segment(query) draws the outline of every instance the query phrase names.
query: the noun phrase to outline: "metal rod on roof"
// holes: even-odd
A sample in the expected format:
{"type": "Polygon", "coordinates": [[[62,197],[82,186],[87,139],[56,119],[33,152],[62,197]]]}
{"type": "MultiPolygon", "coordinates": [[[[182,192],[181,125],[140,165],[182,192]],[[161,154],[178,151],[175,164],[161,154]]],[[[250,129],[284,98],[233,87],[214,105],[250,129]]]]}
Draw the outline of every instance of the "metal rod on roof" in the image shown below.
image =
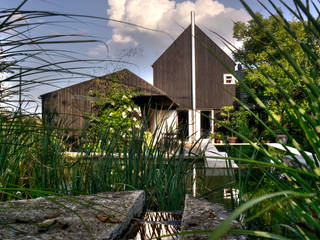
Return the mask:
{"type": "Polygon", "coordinates": [[[192,107],[194,111],[196,108],[196,84],[195,65],[195,12],[193,11],[191,11],[191,68],[192,88],[192,107]]]}
{"type": "Polygon", "coordinates": [[[196,141],[196,135],[197,137],[196,130],[197,132],[196,125],[196,111],[195,113],[196,107],[196,87],[195,60],[195,12],[193,11],[191,11],[191,71],[192,91],[192,131],[191,135],[193,135],[196,141]]]}

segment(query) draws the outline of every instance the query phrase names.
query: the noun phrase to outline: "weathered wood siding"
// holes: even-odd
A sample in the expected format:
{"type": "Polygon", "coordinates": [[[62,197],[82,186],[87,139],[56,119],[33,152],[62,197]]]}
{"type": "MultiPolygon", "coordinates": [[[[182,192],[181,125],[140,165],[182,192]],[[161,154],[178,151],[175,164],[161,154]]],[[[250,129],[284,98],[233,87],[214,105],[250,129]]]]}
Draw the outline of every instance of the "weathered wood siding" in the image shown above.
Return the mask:
{"type": "Polygon", "coordinates": [[[87,116],[92,113],[93,109],[94,101],[89,101],[84,97],[89,96],[89,90],[93,90],[95,81],[91,80],[65,88],[43,95],[42,94],[42,98],[43,116],[47,117],[48,114],[55,113],[53,120],[54,124],[67,129],[71,130],[81,130],[86,122],[87,116]]]}
{"type": "Polygon", "coordinates": [[[198,109],[219,109],[223,106],[232,105],[235,100],[231,97],[235,95],[236,85],[224,85],[223,78],[223,74],[229,73],[227,70],[218,60],[208,49],[215,53],[231,70],[234,70],[235,64],[231,58],[218,46],[199,28],[196,25],[195,30],[195,34],[196,38],[195,45],[196,56],[195,54],[196,66],[196,105],[198,109]]]}
{"type": "Polygon", "coordinates": [[[42,95],[42,107],[43,117],[48,116],[48,113],[55,113],[57,114],[53,120],[54,124],[64,128],[77,131],[82,129],[86,126],[88,117],[90,114],[94,113],[95,109],[94,107],[96,99],[90,95],[90,91],[94,92],[98,92],[103,94],[107,93],[109,85],[115,82],[123,85],[140,94],[157,98],[161,98],[168,105],[170,105],[170,99],[167,98],[164,92],[154,87],[144,80],[129,71],[125,69],[108,75],[80,83],[64,88],[42,95]]]}
{"type": "MultiPolygon", "coordinates": [[[[236,87],[235,85],[224,85],[223,80],[223,74],[228,72],[222,64],[210,53],[206,47],[210,48],[213,52],[233,70],[235,65],[232,59],[206,35],[196,26],[195,29],[195,35],[196,39],[195,44],[196,76],[196,108],[201,110],[218,109],[226,105],[232,105],[234,100],[230,94],[234,96],[236,87]]],[[[179,105],[180,109],[192,109],[191,84],[191,26],[189,26],[173,43],[156,61],[153,65],[154,85],[162,90],[179,105]]]]}
{"type": "Polygon", "coordinates": [[[153,65],[154,86],[164,91],[168,96],[172,98],[174,102],[178,103],[181,109],[187,108],[187,109],[192,107],[191,96],[191,40],[190,36],[191,32],[191,28],[189,26],[158,59],[153,65]]]}

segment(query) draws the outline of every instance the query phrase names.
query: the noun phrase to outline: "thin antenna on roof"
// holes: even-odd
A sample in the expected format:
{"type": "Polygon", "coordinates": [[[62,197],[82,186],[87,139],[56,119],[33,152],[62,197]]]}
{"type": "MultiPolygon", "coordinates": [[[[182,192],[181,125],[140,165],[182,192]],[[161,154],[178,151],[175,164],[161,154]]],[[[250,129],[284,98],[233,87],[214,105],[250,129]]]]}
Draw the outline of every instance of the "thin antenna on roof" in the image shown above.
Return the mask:
{"type": "Polygon", "coordinates": [[[191,69],[192,87],[192,107],[194,111],[196,108],[196,82],[195,77],[196,79],[195,72],[195,12],[193,11],[191,11],[191,56],[191,69]]]}
{"type": "Polygon", "coordinates": [[[196,77],[195,70],[196,72],[195,65],[195,12],[193,11],[191,11],[191,75],[192,95],[192,131],[191,136],[194,136],[195,139],[197,135],[196,133],[197,129],[196,128],[197,124],[196,126],[196,77]]]}

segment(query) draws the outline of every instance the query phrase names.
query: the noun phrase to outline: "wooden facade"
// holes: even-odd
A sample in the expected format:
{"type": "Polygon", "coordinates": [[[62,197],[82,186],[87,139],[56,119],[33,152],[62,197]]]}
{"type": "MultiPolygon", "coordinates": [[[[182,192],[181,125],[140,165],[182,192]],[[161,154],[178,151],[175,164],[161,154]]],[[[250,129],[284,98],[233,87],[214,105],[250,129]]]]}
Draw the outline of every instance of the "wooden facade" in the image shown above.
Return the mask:
{"type": "Polygon", "coordinates": [[[191,39],[190,37],[191,33],[191,29],[189,26],[172,44],[156,61],[152,66],[153,68],[153,76],[154,86],[161,89],[177,103],[179,104],[180,108],[184,109],[191,108],[192,103],[191,98],[191,39]]]}
{"type": "Polygon", "coordinates": [[[45,94],[41,95],[42,103],[42,108],[43,118],[47,117],[48,115],[53,114],[55,118],[53,120],[55,124],[70,130],[81,130],[87,123],[88,116],[94,112],[94,106],[97,99],[90,94],[90,92],[98,92],[103,94],[107,92],[109,84],[116,83],[125,86],[137,93],[137,95],[134,100],[138,105],[147,104],[153,106],[157,103],[163,107],[176,106],[172,101],[162,90],[158,89],[141,78],[137,76],[128,70],[125,69],[120,71],[67,87],[45,94]]]}
{"type": "Polygon", "coordinates": [[[192,111],[192,73],[191,26],[189,26],[153,64],[154,86],[148,83],[128,70],[123,70],[42,95],[43,116],[53,112],[58,113],[53,122],[68,129],[81,130],[86,125],[88,117],[94,112],[95,99],[90,95],[90,91],[103,93],[107,93],[109,84],[116,82],[124,85],[139,94],[133,100],[142,107],[146,104],[157,111],[149,111],[150,125],[150,130],[155,129],[160,118],[165,119],[168,126],[172,125],[170,121],[176,126],[182,135],[190,136],[194,136],[196,141],[200,136],[208,137],[210,132],[214,132],[214,124],[213,119],[222,106],[228,106],[233,105],[236,92],[236,86],[232,81],[232,84],[225,84],[224,79],[224,74],[231,74],[220,61],[227,65],[230,70],[234,70],[235,64],[231,58],[220,48],[199,28],[195,25],[195,66],[196,96],[196,111],[192,111]]]}
{"type": "MultiPolygon", "coordinates": [[[[235,84],[225,85],[223,81],[223,75],[229,73],[227,69],[220,63],[218,59],[222,61],[232,70],[234,70],[235,64],[231,58],[206,35],[199,27],[195,26],[195,57],[196,79],[196,109],[201,110],[214,110],[219,109],[223,106],[232,105],[234,101],[232,96],[235,96],[236,87],[235,84]]],[[[180,109],[192,109],[191,61],[191,26],[189,26],[173,43],[153,64],[154,85],[162,90],[179,105],[180,109]]]]}

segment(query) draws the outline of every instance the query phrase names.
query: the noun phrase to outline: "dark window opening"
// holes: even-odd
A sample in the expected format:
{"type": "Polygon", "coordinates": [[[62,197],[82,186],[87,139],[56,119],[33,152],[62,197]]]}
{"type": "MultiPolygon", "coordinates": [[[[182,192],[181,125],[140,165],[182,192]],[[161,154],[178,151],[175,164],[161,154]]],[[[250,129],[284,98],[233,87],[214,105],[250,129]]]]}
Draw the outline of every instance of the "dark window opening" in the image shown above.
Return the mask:
{"type": "Polygon", "coordinates": [[[188,111],[179,111],[178,114],[178,136],[180,139],[184,139],[188,137],[189,135],[189,129],[188,124],[189,120],[188,115],[188,111]]]}
{"type": "Polygon", "coordinates": [[[210,125],[211,118],[210,118],[211,116],[210,111],[201,111],[201,137],[206,138],[208,138],[210,134],[211,130],[211,123],[210,125]]]}

